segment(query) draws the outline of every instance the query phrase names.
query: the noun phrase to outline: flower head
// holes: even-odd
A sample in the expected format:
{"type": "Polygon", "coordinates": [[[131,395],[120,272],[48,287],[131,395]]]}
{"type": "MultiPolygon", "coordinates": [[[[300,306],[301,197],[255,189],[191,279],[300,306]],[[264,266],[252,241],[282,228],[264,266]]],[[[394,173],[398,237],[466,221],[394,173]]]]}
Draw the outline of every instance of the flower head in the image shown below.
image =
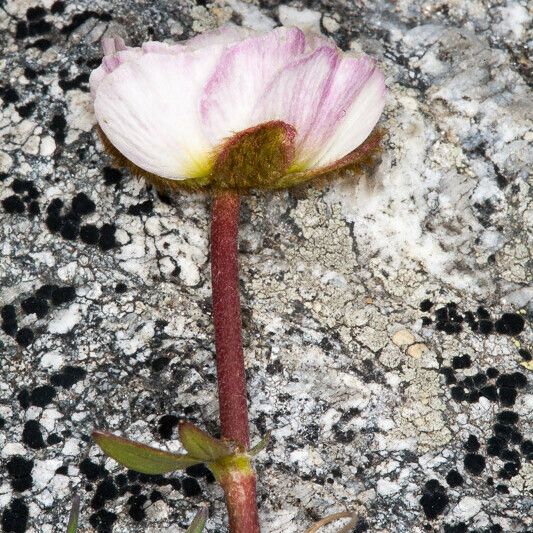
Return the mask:
{"type": "Polygon", "coordinates": [[[106,140],[135,167],[153,178],[176,184],[241,189],[287,187],[349,164],[363,156],[379,142],[379,136],[371,134],[383,110],[386,89],[383,75],[373,59],[365,56],[356,58],[342,53],[331,40],[316,34],[305,34],[297,28],[278,28],[264,34],[233,26],[228,26],[173,45],[157,42],[146,42],[139,48],[127,47],[121,38],[103,39],[104,57],[101,66],[91,73],[90,83],[96,117],[106,140]]]}

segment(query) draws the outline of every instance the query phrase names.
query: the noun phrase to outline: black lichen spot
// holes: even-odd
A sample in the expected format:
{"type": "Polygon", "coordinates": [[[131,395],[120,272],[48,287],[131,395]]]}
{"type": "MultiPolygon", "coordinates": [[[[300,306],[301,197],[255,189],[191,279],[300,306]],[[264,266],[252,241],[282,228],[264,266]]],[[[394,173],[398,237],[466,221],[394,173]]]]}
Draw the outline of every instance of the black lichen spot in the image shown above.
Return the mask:
{"type": "Polygon", "coordinates": [[[72,211],[78,215],[82,216],[90,214],[94,212],[96,207],[94,202],[84,193],[78,193],[73,199],[71,205],[72,211]]]}
{"type": "Polygon", "coordinates": [[[28,389],[24,388],[18,393],[17,398],[21,406],[24,410],[28,409],[30,405],[30,395],[28,389]]]}
{"type": "Polygon", "coordinates": [[[28,213],[30,217],[34,217],[40,214],[40,207],[38,202],[34,201],[33,201],[28,204],[28,213]]]}
{"type": "Polygon", "coordinates": [[[507,387],[501,387],[498,392],[500,402],[502,405],[510,407],[514,405],[517,397],[517,392],[515,388],[507,387]]]}
{"type": "Polygon", "coordinates": [[[4,532],[15,533],[24,533],[27,528],[27,523],[29,515],[28,508],[21,497],[16,499],[12,500],[9,507],[5,508],[2,514],[2,528],[4,532]]]}
{"type": "Polygon", "coordinates": [[[480,372],[473,376],[474,385],[477,387],[480,387],[486,384],[487,380],[487,378],[485,374],[480,372]]]}
{"type": "Polygon", "coordinates": [[[93,463],[90,459],[86,458],[80,463],[79,468],[80,472],[90,481],[95,481],[106,476],[108,471],[102,466],[93,463]]]}
{"type": "Polygon", "coordinates": [[[163,499],[163,495],[157,490],[153,490],[150,495],[150,500],[152,503],[156,503],[155,502],[163,499]]]}
{"type": "Polygon", "coordinates": [[[492,367],[489,367],[486,372],[487,377],[491,379],[495,379],[499,374],[499,372],[496,368],[492,367]]]}
{"type": "Polygon", "coordinates": [[[22,434],[22,439],[24,443],[28,446],[33,449],[41,449],[46,447],[41,431],[40,424],[35,420],[30,420],[25,423],[24,428],[22,434]]]}
{"type": "Polygon", "coordinates": [[[459,472],[455,469],[451,469],[448,473],[446,477],[447,482],[450,487],[454,487],[461,486],[463,483],[463,478],[459,472]]]}
{"type": "Polygon", "coordinates": [[[474,403],[478,402],[481,395],[479,391],[475,390],[470,392],[469,392],[466,398],[466,400],[470,403],[474,403]]]}
{"type": "Polygon", "coordinates": [[[486,398],[491,401],[497,401],[498,399],[498,393],[497,388],[493,385],[483,386],[479,391],[480,395],[486,398]]]}
{"type": "Polygon", "coordinates": [[[43,51],[43,52],[47,50],[52,46],[52,42],[48,39],[44,38],[40,39],[39,39],[32,43],[26,46],[26,48],[36,48],[41,51],[43,51]]]}
{"type": "Polygon", "coordinates": [[[80,227],[80,238],[84,243],[93,245],[98,243],[100,238],[100,232],[96,225],[92,224],[87,224],[80,227]]]}
{"type": "Polygon", "coordinates": [[[131,518],[135,521],[140,522],[145,518],[146,514],[144,510],[144,503],[148,500],[147,496],[142,494],[138,495],[132,496],[128,499],[129,508],[128,513],[131,518]]]}
{"type": "Polygon", "coordinates": [[[51,297],[51,301],[53,305],[61,305],[69,302],[75,299],[76,295],[75,288],[71,286],[66,286],[62,287],[57,287],[52,290],[51,297]]]}
{"type": "Polygon", "coordinates": [[[432,323],[432,319],[429,317],[426,316],[422,317],[422,325],[425,326],[430,326],[432,323]]]}
{"type": "Polygon", "coordinates": [[[119,294],[125,293],[127,290],[127,286],[123,283],[119,282],[115,287],[115,292],[119,294]]]}
{"type": "Polygon", "coordinates": [[[56,14],[60,14],[64,12],[65,7],[65,3],[60,0],[58,0],[52,4],[51,9],[51,13],[55,15],[56,14]]]}
{"type": "Polygon", "coordinates": [[[445,376],[446,380],[446,384],[451,385],[456,383],[457,381],[454,371],[451,367],[446,367],[446,366],[441,368],[441,373],[445,376]]]}
{"type": "Polygon", "coordinates": [[[515,412],[506,410],[499,413],[498,413],[497,417],[498,421],[502,424],[509,425],[513,425],[517,423],[519,419],[519,415],[515,412]]]}
{"type": "Polygon", "coordinates": [[[156,372],[160,372],[161,371],[167,366],[170,361],[170,358],[163,356],[162,356],[153,360],[151,364],[152,369],[156,372]]]}
{"type": "Polygon", "coordinates": [[[24,213],[25,209],[24,203],[18,195],[12,195],[2,200],[2,205],[4,209],[7,213],[14,214],[20,214],[24,213]]]}
{"type": "Polygon", "coordinates": [[[31,392],[30,395],[30,401],[32,405],[39,407],[44,407],[52,402],[56,395],[56,392],[54,388],[48,385],[45,385],[34,388],[31,392]]]}
{"type": "Polygon", "coordinates": [[[482,319],[488,319],[490,318],[490,314],[484,307],[480,306],[477,309],[476,313],[479,318],[482,319]]]}
{"type": "Polygon", "coordinates": [[[453,386],[451,390],[451,395],[454,400],[459,402],[465,400],[466,396],[464,388],[459,386],[453,386]]]}
{"type": "Polygon", "coordinates": [[[29,36],[43,35],[50,32],[52,29],[52,25],[45,20],[37,20],[39,21],[30,22],[28,25],[28,32],[29,36]]]}
{"type": "Polygon", "coordinates": [[[480,475],[483,471],[486,465],[486,460],[482,455],[473,453],[467,453],[464,459],[464,463],[465,469],[469,472],[474,475],[480,475]]]}
{"type": "Polygon", "coordinates": [[[468,529],[466,524],[462,522],[460,523],[451,525],[449,524],[445,524],[444,527],[444,533],[468,533],[468,529]]]}
{"type": "Polygon", "coordinates": [[[506,464],[505,462],[503,469],[501,469],[499,473],[499,477],[503,479],[511,479],[517,475],[519,475],[518,474],[520,470],[520,465],[519,463],[511,462],[507,462],[506,464]]]}
{"type": "Polygon", "coordinates": [[[4,101],[5,104],[13,104],[19,101],[19,96],[16,90],[10,87],[8,87],[0,89],[0,95],[4,101]]]}
{"type": "Polygon", "coordinates": [[[493,426],[493,428],[495,435],[505,440],[510,440],[512,429],[511,427],[503,424],[498,423],[493,426]]]}
{"type": "Polygon", "coordinates": [[[63,220],[60,230],[61,236],[66,240],[76,240],[79,234],[79,225],[69,220],[63,220]]]}
{"type": "Polygon", "coordinates": [[[524,361],[531,361],[533,358],[531,354],[528,350],[524,349],[519,349],[518,352],[524,361]]]}
{"type": "Polygon", "coordinates": [[[15,335],[15,339],[18,344],[23,347],[27,347],[33,342],[34,338],[34,334],[32,330],[28,327],[24,327],[19,329],[15,335]]]}
{"type": "Polygon", "coordinates": [[[65,140],[66,136],[65,132],[67,124],[63,113],[59,112],[54,115],[50,124],[50,127],[53,133],[53,137],[58,144],[63,144],[65,140]]]}
{"type": "Polygon", "coordinates": [[[449,499],[443,486],[437,480],[433,479],[428,481],[425,485],[420,502],[423,508],[425,514],[428,519],[434,519],[444,512],[445,509],[449,502],[449,499]]]}
{"type": "Polygon", "coordinates": [[[523,317],[515,313],[504,313],[501,318],[496,321],[495,325],[495,329],[498,333],[510,335],[518,335],[523,331],[525,322],[523,317]]]}
{"type": "Polygon", "coordinates": [[[114,522],[117,520],[117,515],[109,511],[103,509],[95,513],[92,514],[89,519],[89,523],[100,533],[108,533],[112,530],[114,522]]]}
{"type": "Polygon", "coordinates": [[[215,479],[212,473],[205,465],[200,463],[200,464],[193,465],[187,468],[185,471],[189,476],[196,478],[204,478],[210,483],[214,481],[215,479]]]}
{"type": "Polygon", "coordinates": [[[505,448],[506,444],[504,439],[499,437],[495,436],[491,437],[487,440],[487,454],[491,456],[499,456],[505,448]]]}
{"type": "Polygon", "coordinates": [[[31,475],[34,464],[32,460],[27,460],[20,456],[13,456],[6,465],[8,473],[12,480],[11,485],[15,491],[22,492],[31,488],[32,484],[32,475],[31,475]]]}
{"type": "Polygon", "coordinates": [[[66,92],[73,89],[80,88],[83,92],[88,90],[85,84],[89,81],[89,73],[82,73],[69,80],[61,79],[58,83],[62,90],[66,92]]]}
{"type": "Polygon", "coordinates": [[[68,389],[78,382],[84,379],[86,375],[86,371],[80,367],[71,366],[67,365],[58,373],[51,375],[50,382],[55,386],[60,386],[68,389]]]}
{"type": "Polygon", "coordinates": [[[104,181],[105,185],[114,185],[118,186],[123,178],[122,172],[118,169],[111,167],[104,167],[103,171],[104,181]]]}
{"type": "Polygon", "coordinates": [[[421,311],[426,312],[430,311],[433,306],[433,303],[428,299],[426,299],[421,302],[419,307],[421,311]]]}
{"type": "Polygon", "coordinates": [[[478,324],[479,332],[483,334],[488,334],[492,333],[494,328],[493,323],[489,320],[480,320],[478,324]]]}
{"type": "Polygon", "coordinates": [[[195,497],[201,495],[202,493],[201,487],[195,479],[191,477],[185,477],[182,481],[181,486],[182,484],[182,491],[186,497],[195,497]]]}
{"type": "Polygon", "coordinates": [[[448,309],[447,307],[443,307],[436,310],[435,311],[435,317],[437,321],[442,322],[447,322],[449,318],[448,309]]]}
{"type": "Polygon", "coordinates": [[[24,76],[29,80],[33,80],[37,78],[38,74],[34,69],[28,66],[27,65],[24,69],[24,76]]]}
{"type": "Polygon", "coordinates": [[[48,228],[52,233],[56,233],[60,231],[62,227],[63,222],[61,217],[59,215],[53,214],[48,214],[46,218],[45,223],[48,228]]]}
{"type": "Polygon", "coordinates": [[[53,291],[57,288],[57,285],[47,284],[45,284],[40,287],[35,293],[36,297],[45,299],[50,300],[52,296],[53,291]]]}
{"type": "Polygon", "coordinates": [[[35,21],[43,18],[46,14],[46,10],[41,6],[37,6],[35,7],[31,7],[27,9],[26,13],[26,17],[28,21],[35,21]]]}
{"type": "Polygon", "coordinates": [[[21,307],[25,313],[29,315],[34,314],[39,318],[44,318],[48,312],[49,309],[48,304],[45,299],[34,297],[29,297],[21,302],[21,307]]]}
{"type": "Polygon", "coordinates": [[[118,491],[112,479],[111,478],[107,478],[98,484],[95,494],[91,501],[91,507],[96,510],[101,509],[104,505],[106,501],[114,499],[118,496],[118,491]]]}
{"type": "Polygon", "coordinates": [[[455,356],[452,361],[452,365],[454,369],[463,369],[470,368],[472,362],[470,357],[467,353],[462,356],[455,356]]]}
{"type": "Polygon", "coordinates": [[[27,24],[23,21],[18,21],[16,27],[15,38],[17,39],[21,39],[21,40],[27,37],[28,35],[28,31],[27,24]]]}
{"type": "Polygon", "coordinates": [[[58,444],[62,442],[62,440],[60,436],[56,434],[50,434],[47,438],[47,444],[52,446],[58,444]]]}
{"type": "Polygon", "coordinates": [[[14,336],[18,328],[15,307],[12,305],[4,305],[0,311],[0,315],[2,319],[2,329],[7,335],[14,336]]]}
{"type": "Polygon", "coordinates": [[[104,251],[106,251],[116,247],[117,244],[115,238],[115,234],[116,228],[114,224],[106,223],[102,225],[100,230],[99,247],[104,251]]]}
{"type": "Polygon", "coordinates": [[[467,441],[464,446],[467,451],[471,452],[475,452],[479,450],[480,446],[480,444],[477,438],[473,435],[469,435],[467,441]]]}
{"type": "Polygon", "coordinates": [[[16,108],[19,115],[23,118],[28,118],[33,112],[36,106],[36,102],[31,101],[27,103],[16,108]]]}
{"type": "Polygon", "coordinates": [[[128,209],[128,214],[138,216],[151,213],[153,209],[153,200],[147,200],[135,205],[130,206],[128,209]]]}
{"type": "Polygon", "coordinates": [[[172,438],[173,429],[177,426],[179,422],[179,418],[173,415],[165,415],[160,418],[159,423],[159,432],[162,438],[168,440],[172,438]]]}
{"type": "Polygon", "coordinates": [[[500,484],[496,486],[496,491],[502,494],[509,494],[509,490],[508,486],[503,484],[500,484]]]}

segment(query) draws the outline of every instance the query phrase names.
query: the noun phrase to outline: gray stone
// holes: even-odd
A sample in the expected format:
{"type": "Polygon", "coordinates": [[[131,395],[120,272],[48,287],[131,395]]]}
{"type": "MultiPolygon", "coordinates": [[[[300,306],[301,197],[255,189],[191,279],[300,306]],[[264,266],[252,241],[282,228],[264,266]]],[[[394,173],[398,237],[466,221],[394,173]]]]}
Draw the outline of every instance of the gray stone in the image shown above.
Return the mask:
{"type": "MultiPolygon", "coordinates": [[[[501,373],[523,372],[528,381],[511,408],[521,416],[516,428],[531,440],[531,369],[517,351],[533,343],[530,326],[517,336],[473,332],[464,322],[461,333],[450,334],[422,324],[422,317],[453,300],[460,314],[483,305],[495,319],[503,313],[531,313],[531,189],[527,180],[531,165],[531,93],[527,87],[527,11],[524,2],[458,2],[314,0],[310,2],[283,2],[282,19],[301,24],[321,25],[343,48],[376,55],[386,74],[390,94],[381,124],[387,131],[380,163],[357,178],[347,173],[322,188],[244,197],[241,221],[241,264],[244,331],[254,441],[272,429],[273,443],[257,459],[262,520],[264,532],[301,532],[319,518],[346,508],[356,510],[372,531],[423,532],[428,521],[420,502],[426,481],[438,479],[450,501],[432,523],[436,531],[463,519],[473,532],[499,523],[506,532],[525,532],[530,518],[532,475],[530,459],[521,454],[521,470],[510,481],[497,478],[504,462],[485,453],[501,404],[483,398],[475,403],[454,400],[440,368],[450,366],[455,355],[470,354],[473,368],[455,372],[458,380],[494,366],[501,373]],[[479,477],[464,469],[465,443],[471,433],[478,436],[487,465],[479,477]],[[463,474],[464,484],[450,489],[444,478],[452,468],[463,474]],[[418,348],[392,339],[402,329],[418,348]],[[431,312],[420,312],[419,303],[428,298],[435,304],[431,312]],[[508,485],[508,494],[494,490],[497,484],[508,485]]],[[[65,525],[73,493],[82,495],[82,530],[90,531],[95,518],[90,504],[96,488],[79,469],[85,458],[117,475],[125,470],[104,456],[87,438],[94,427],[105,428],[153,445],[179,451],[176,432],[166,441],[157,429],[162,415],[191,419],[214,433],[217,428],[208,242],[209,198],[182,194],[163,202],[154,189],[125,171],[119,185],[106,184],[104,167],[112,165],[97,137],[85,78],[100,57],[98,42],[105,31],[118,33],[135,46],[146,40],[182,39],[230,21],[268,30],[279,22],[280,12],[277,0],[160,1],[155,3],[98,0],[66,2],[63,14],[51,0],[42,1],[50,27],[41,35],[21,37],[31,0],[6,0],[0,13],[1,91],[0,201],[12,195],[13,179],[30,180],[39,192],[40,214],[12,214],[0,206],[0,304],[16,307],[18,328],[31,328],[35,339],[25,348],[0,331],[0,469],[16,454],[35,461],[32,488],[19,495],[7,475],[0,476],[0,513],[6,522],[14,498],[21,497],[30,512],[26,531],[47,533],[65,525]],[[64,201],[66,211],[79,191],[95,202],[96,212],[83,217],[82,224],[113,224],[109,249],[52,233],[45,223],[47,208],[55,198],[64,201]],[[45,318],[23,314],[19,304],[45,284],[75,287],[75,298],[51,307],[45,318]],[[22,391],[53,382],[58,394],[47,407],[25,406],[22,391]],[[46,448],[34,449],[22,435],[28,420],[37,420],[46,448]],[[129,208],[150,200],[154,207],[134,216],[129,208]]],[[[142,494],[161,491],[162,501],[145,503],[146,518],[138,523],[128,516],[130,492],[106,502],[104,508],[117,515],[114,532],[173,531],[188,524],[201,500],[214,502],[207,531],[225,531],[225,513],[221,489],[200,479],[203,495],[190,498],[170,486],[142,482],[142,494]]]]}

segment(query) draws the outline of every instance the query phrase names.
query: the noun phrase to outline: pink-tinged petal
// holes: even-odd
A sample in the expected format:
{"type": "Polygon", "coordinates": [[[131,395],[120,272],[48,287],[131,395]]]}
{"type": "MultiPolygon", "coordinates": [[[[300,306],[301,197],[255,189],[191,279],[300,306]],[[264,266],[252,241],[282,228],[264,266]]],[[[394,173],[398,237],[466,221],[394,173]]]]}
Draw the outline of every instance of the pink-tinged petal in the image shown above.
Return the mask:
{"type": "Polygon", "coordinates": [[[303,52],[305,44],[303,32],[296,28],[278,28],[265,34],[247,39],[229,47],[222,56],[218,66],[208,83],[200,104],[201,113],[206,133],[215,146],[232,135],[257,123],[249,122],[257,101],[272,78],[296,57],[303,52]]]}
{"type": "Polygon", "coordinates": [[[336,48],[328,46],[320,48],[308,55],[291,63],[279,72],[265,89],[264,93],[258,102],[253,115],[253,123],[258,123],[274,120],[281,120],[294,126],[297,132],[295,164],[302,166],[305,160],[316,153],[316,130],[323,128],[323,115],[329,111],[325,109],[325,103],[330,95],[335,73],[340,61],[340,54],[336,48]]]}
{"type": "Polygon", "coordinates": [[[115,52],[110,55],[104,56],[101,66],[91,72],[89,79],[89,84],[92,97],[95,98],[98,87],[102,80],[121,65],[130,61],[133,61],[140,57],[142,53],[139,48],[128,48],[130,49],[115,52]]]}
{"type": "Polygon", "coordinates": [[[128,49],[125,44],[125,41],[120,37],[114,36],[116,37],[106,37],[102,38],[101,43],[102,50],[105,56],[110,55],[116,52],[128,49]]]}
{"type": "Polygon", "coordinates": [[[334,83],[333,96],[328,103],[330,109],[325,114],[324,127],[319,142],[321,149],[315,158],[309,163],[313,166],[325,167],[333,164],[350,153],[365,141],[376,125],[385,105],[386,88],[383,74],[375,65],[373,61],[367,58],[356,60],[345,58],[334,83]],[[349,105],[345,105],[346,100],[354,93],[349,105]],[[333,123],[333,128],[329,128],[333,123]]]}
{"type": "Polygon", "coordinates": [[[202,131],[198,105],[202,90],[213,71],[222,51],[222,47],[213,47],[175,55],[163,54],[146,54],[133,61],[124,63],[101,81],[97,89],[94,105],[96,116],[100,126],[110,142],[128,159],[140,168],[164,178],[179,179],[202,176],[209,172],[213,148],[202,131]]]}
{"type": "Polygon", "coordinates": [[[214,30],[202,33],[180,43],[190,49],[196,49],[213,45],[227,45],[258,35],[258,32],[252,29],[238,26],[234,24],[227,24],[214,30]]]}

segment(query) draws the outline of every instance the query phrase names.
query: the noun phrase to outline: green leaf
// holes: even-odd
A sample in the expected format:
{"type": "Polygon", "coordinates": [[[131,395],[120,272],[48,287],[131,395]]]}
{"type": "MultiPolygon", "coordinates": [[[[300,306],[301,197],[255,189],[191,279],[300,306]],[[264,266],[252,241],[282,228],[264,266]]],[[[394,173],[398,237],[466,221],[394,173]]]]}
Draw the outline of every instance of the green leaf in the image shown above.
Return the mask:
{"type": "Polygon", "coordinates": [[[80,497],[76,495],[73,499],[72,506],[69,518],[67,529],[67,533],[76,533],[78,526],[78,522],[80,507],[80,497]]]}
{"type": "Polygon", "coordinates": [[[202,462],[202,460],[186,455],[172,453],[161,450],[105,432],[97,431],[93,431],[92,437],[102,450],[109,456],[122,465],[132,470],[147,474],[162,474],[186,468],[189,466],[202,462]]]}
{"type": "Polygon", "coordinates": [[[262,450],[266,448],[270,440],[271,436],[271,432],[270,431],[265,434],[265,435],[260,441],[249,450],[249,455],[253,457],[254,456],[261,452],[262,450]]]}
{"type": "Polygon", "coordinates": [[[179,432],[181,443],[190,455],[198,459],[202,462],[213,462],[233,454],[233,450],[231,446],[220,440],[212,437],[207,433],[191,423],[183,422],[179,426],[179,432]]]}
{"type": "Polygon", "coordinates": [[[208,509],[207,505],[203,505],[198,511],[193,521],[185,533],[202,533],[206,523],[208,516],[208,509]]]}

